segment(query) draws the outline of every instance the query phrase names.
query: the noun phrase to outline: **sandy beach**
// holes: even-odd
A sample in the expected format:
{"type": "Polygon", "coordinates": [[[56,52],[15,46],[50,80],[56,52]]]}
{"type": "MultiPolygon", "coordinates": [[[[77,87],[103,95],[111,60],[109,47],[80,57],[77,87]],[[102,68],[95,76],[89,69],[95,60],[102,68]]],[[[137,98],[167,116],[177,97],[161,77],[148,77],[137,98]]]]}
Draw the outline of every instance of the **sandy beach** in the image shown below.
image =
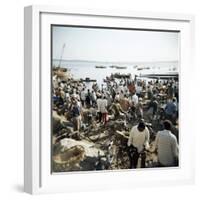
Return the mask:
{"type": "Polygon", "coordinates": [[[178,140],[178,81],[173,78],[162,79],[145,79],[128,76],[124,73],[122,76],[117,73],[108,74],[103,80],[104,86],[98,84],[94,76],[92,81],[89,79],[75,79],[70,69],[65,68],[53,67],[53,75],[52,79],[53,87],[52,99],[53,105],[52,109],[53,123],[52,135],[53,139],[52,147],[53,153],[52,164],[53,162],[53,172],[82,171],[128,169],[130,168],[130,159],[127,144],[131,128],[136,125],[143,119],[150,134],[148,151],[145,151],[145,162],[141,154],[138,160],[137,168],[144,168],[157,167],[158,160],[157,153],[150,151],[154,144],[157,132],[163,129],[162,122],[166,119],[171,120],[173,127],[172,132],[178,140]],[[165,108],[174,99],[177,106],[177,110],[172,117],[167,114],[165,108]]]}

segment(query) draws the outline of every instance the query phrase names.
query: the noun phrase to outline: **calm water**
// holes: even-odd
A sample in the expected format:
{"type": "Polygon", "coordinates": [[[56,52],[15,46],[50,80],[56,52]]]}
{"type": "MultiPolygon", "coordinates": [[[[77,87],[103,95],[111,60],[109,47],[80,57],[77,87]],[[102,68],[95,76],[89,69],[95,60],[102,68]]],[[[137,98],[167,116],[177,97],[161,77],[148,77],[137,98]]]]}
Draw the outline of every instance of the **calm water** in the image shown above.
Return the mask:
{"type": "MultiPolygon", "coordinates": [[[[71,73],[75,79],[77,78],[81,78],[86,79],[84,78],[89,77],[91,79],[96,79],[98,84],[103,84],[103,80],[106,76],[110,76],[112,72],[113,73],[117,73],[126,74],[131,73],[133,79],[135,75],[145,74],[150,73],[165,73],[169,72],[178,71],[178,62],[158,62],[152,63],[154,62],[148,63],[106,63],[88,62],[82,61],[84,62],[76,61],[62,61],[60,66],[66,68],[70,69],[71,73]],[[111,65],[124,66],[128,67],[126,69],[122,69],[110,68],[111,65]],[[151,69],[138,70],[133,67],[137,65],[139,67],[148,67],[151,69]],[[101,65],[108,67],[104,69],[95,68],[95,66],[98,66],[101,65]]],[[[53,60],[53,64],[54,66],[58,66],[59,65],[59,61],[57,60],[53,60]]]]}

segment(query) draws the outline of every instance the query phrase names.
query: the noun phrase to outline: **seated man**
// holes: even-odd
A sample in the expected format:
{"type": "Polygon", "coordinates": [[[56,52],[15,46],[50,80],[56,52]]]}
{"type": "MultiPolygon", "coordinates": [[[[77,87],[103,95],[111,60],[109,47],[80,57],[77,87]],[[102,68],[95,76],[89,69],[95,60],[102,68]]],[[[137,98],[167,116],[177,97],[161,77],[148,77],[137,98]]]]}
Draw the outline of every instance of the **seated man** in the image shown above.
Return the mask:
{"type": "Polygon", "coordinates": [[[133,150],[134,148],[134,153],[129,153],[130,161],[130,168],[135,168],[137,167],[138,159],[140,154],[144,149],[144,147],[148,149],[149,147],[149,131],[145,124],[143,120],[141,120],[138,125],[132,127],[132,128],[129,135],[128,144],[126,144],[130,147],[132,146],[133,150]]]}

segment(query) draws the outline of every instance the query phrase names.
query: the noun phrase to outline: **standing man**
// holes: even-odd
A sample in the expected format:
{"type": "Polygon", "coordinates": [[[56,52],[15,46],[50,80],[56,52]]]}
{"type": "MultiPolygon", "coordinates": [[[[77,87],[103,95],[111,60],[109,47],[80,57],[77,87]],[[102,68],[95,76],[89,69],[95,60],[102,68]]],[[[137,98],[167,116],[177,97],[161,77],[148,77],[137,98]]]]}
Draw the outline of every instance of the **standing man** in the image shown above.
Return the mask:
{"type": "Polygon", "coordinates": [[[137,119],[143,119],[143,106],[142,99],[140,96],[139,101],[136,107],[136,113],[137,119]]]}
{"type": "Polygon", "coordinates": [[[143,120],[141,120],[138,125],[132,127],[132,128],[129,135],[128,143],[127,145],[133,149],[133,154],[131,151],[129,152],[130,164],[130,168],[135,168],[137,167],[138,159],[140,154],[144,149],[145,148],[149,149],[149,131],[145,124],[143,120]]]}
{"type": "Polygon", "coordinates": [[[91,104],[91,96],[90,89],[88,89],[86,96],[86,104],[87,108],[90,108],[91,104]]]}
{"type": "Polygon", "coordinates": [[[139,99],[136,93],[134,93],[132,97],[132,102],[133,102],[135,106],[137,106],[139,99]]]}
{"type": "Polygon", "coordinates": [[[148,108],[147,115],[150,121],[154,120],[155,119],[156,119],[158,108],[158,100],[157,102],[155,95],[150,102],[148,108]]]}
{"type": "Polygon", "coordinates": [[[176,136],[172,134],[171,130],[172,126],[171,122],[169,120],[165,120],[163,123],[164,129],[163,131],[159,131],[157,134],[155,141],[155,144],[152,150],[150,151],[154,151],[157,150],[158,154],[159,167],[167,167],[178,166],[178,145],[176,136]]]}
{"type": "Polygon", "coordinates": [[[103,100],[100,94],[99,96],[98,94],[97,99],[97,107],[98,119],[100,123],[102,119],[101,107],[102,101],[103,100]]]}
{"type": "Polygon", "coordinates": [[[96,92],[93,90],[92,89],[91,98],[92,102],[92,106],[95,107],[97,99],[96,92]]]}
{"type": "Polygon", "coordinates": [[[81,102],[81,103],[84,108],[86,97],[85,88],[83,88],[80,94],[81,102]]]}
{"type": "Polygon", "coordinates": [[[101,112],[104,125],[106,125],[107,121],[107,113],[108,115],[107,106],[107,101],[106,96],[104,96],[101,102],[100,109],[101,112]]]}
{"type": "Polygon", "coordinates": [[[165,108],[165,112],[166,118],[167,119],[173,122],[175,122],[177,113],[178,108],[177,110],[176,100],[174,97],[172,100],[170,99],[167,104],[165,108]]]}
{"type": "Polygon", "coordinates": [[[79,107],[78,102],[79,101],[75,100],[71,103],[73,103],[71,111],[72,113],[73,121],[74,131],[79,131],[81,126],[81,120],[80,105],[79,107]]]}

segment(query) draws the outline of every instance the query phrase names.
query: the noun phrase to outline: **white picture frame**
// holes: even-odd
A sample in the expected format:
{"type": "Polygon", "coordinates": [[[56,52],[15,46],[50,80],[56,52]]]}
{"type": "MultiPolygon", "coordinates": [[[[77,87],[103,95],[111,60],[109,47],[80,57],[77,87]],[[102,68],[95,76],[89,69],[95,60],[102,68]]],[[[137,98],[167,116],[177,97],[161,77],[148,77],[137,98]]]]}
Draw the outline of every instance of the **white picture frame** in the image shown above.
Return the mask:
{"type": "Polygon", "coordinates": [[[25,98],[24,157],[24,188],[25,192],[33,194],[46,193],[96,190],[97,189],[112,189],[129,188],[145,186],[152,186],[193,183],[194,179],[194,131],[190,130],[189,120],[192,115],[192,108],[191,110],[192,101],[188,95],[184,95],[190,88],[191,79],[187,78],[192,76],[193,71],[194,27],[194,18],[192,15],[142,12],[124,11],[96,10],[75,9],[51,6],[30,6],[25,8],[25,40],[24,53],[25,57],[24,64],[25,86],[24,85],[25,94],[25,98]],[[50,147],[51,143],[50,132],[51,127],[50,110],[50,79],[51,75],[50,66],[50,24],[86,25],[107,27],[123,27],[154,30],[164,30],[162,31],[173,30],[180,31],[180,56],[181,60],[180,69],[180,96],[181,100],[180,109],[180,167],[169,169],[131,170],[107,172],[70,173],[66,174],[52,175],[51,170],[50,161],[51,151],[50,147]],[[187,83],[183,80],[187,80],[187,83]]]}

